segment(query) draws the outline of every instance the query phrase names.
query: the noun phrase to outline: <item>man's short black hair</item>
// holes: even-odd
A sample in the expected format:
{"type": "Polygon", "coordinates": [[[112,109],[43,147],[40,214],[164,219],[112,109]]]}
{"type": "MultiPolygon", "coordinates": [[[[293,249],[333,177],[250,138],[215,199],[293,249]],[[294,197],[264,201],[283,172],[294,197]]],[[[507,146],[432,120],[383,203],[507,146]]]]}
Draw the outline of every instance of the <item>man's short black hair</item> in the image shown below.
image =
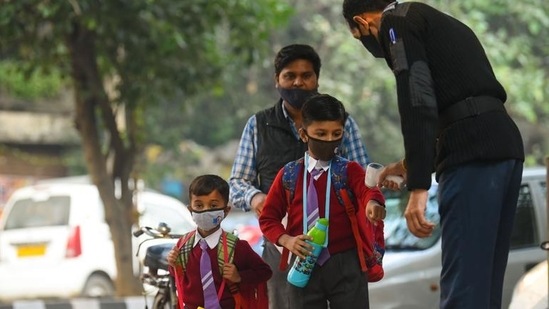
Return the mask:
{"type": "Polygon", "coordinates": [[[390,3],[394,2],[394,0],[343,0],[342,10],[343,16],[351,28],[356,28],[359,26],[353,21],[353,17],[361,14],[367,12],[383,11],[390,3]]]}
{"type": "Polygon", "coordinates": [[[275,58],[274,62],[275,72],[278,76],[282,70],[289,64],[294,61],[299,59],[304,60],[310,61],[312,63],[314,72],[315,72],[318,79],[319,75],[321,66],[321,61],[319,56],[315,50],[311,46],[303,44],[293,44],[284,47],[278,52],[275,58]]]}
{"type": "Polygon", "coordinates": [[[191,183],[189,187],[189,199],[191,199],[192,195],[199,196],[208,195],[215,190],[219,192],[223,199],[226,205],[229,200],[229,186],[226,180],[225,180],[219,176],[211,174],[207,174],[196,177],[191,183]]]}
{"type": "Polygon", "coordinates": [[[344,126],[348,115],[342,103],[334,97],[327,94],[318,94],[308,99],[304,104],[301,111],[302,113],[302,119],[303,127],[307,128],[313,121],[340,121],[343,126],[344,126]]]}

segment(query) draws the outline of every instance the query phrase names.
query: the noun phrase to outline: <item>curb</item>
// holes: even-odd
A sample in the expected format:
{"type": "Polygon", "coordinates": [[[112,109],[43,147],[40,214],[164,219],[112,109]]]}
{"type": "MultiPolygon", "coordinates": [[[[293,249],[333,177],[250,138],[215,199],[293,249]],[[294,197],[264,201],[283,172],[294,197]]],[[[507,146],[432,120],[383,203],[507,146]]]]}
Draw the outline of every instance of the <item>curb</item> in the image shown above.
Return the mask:
{"type": "Polygon", "coordinates": [[[136,296],[132,297],[128,297],[120,299],[75,299],[54,301],[32,300],[17,300],[10,304],[0,304],[0,309],[144,309],[148,304],[149,308],[152,304],[152,301],[142,296],[136,296]]]}

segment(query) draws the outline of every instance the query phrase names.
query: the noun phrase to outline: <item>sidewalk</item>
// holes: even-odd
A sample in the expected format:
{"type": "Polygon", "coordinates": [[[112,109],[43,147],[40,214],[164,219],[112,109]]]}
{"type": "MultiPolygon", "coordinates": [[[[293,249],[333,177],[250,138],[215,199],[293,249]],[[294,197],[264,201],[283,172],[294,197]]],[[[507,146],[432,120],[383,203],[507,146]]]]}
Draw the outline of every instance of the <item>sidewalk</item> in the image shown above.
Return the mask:
{"type": "Polygon", "coordinates": [[[146,305],[151,309],[152,303],[152,297],[147,297],[147,304],[145,302],[145,297],[141,296],[135,296],[119,299],[82,299],[60,300],[51,300],[46,301],[38,300],[24,300],[16,301],[11,304],[0,304],[0,309],[144,309],[146,305]]]}

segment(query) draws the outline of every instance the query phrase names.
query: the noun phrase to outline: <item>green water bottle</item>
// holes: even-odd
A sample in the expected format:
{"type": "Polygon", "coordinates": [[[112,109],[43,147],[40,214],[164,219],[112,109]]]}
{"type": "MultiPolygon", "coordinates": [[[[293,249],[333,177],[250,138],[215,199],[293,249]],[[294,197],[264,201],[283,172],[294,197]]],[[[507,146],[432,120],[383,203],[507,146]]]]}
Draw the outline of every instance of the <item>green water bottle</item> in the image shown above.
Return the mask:
{"type": "Polygon", "coordinates": [[[326,239],[326,232],[328,225],[328,220],[325,218],[320,218],[310,230],[307,234],[308,236],[312,237],[312,241],[307,241],[313,248],[311,255],[309,255],[304,259],[296,258],[293,265],[288,274],[287,281],[291,284],[298,287],[305,287],[307,284],[311,275],[312,271],[321,252],[324,248],[324,244],[326,239]]]}

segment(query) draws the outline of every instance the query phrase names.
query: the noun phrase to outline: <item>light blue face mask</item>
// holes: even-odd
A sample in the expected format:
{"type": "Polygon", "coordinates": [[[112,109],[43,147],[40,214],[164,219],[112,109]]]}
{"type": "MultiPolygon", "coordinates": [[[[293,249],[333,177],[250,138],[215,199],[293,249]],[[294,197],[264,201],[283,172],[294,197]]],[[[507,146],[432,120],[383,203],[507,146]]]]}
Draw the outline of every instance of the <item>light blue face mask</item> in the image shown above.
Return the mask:
{"type": "Polygon", "coordinates": [[[192,214],[193,219],[197,225],[199,229],[205,231],[209,231],[218,227],[225,216],[225,208],[220,209],[216,209],[197,212],[193,211],[192,214]]]}

